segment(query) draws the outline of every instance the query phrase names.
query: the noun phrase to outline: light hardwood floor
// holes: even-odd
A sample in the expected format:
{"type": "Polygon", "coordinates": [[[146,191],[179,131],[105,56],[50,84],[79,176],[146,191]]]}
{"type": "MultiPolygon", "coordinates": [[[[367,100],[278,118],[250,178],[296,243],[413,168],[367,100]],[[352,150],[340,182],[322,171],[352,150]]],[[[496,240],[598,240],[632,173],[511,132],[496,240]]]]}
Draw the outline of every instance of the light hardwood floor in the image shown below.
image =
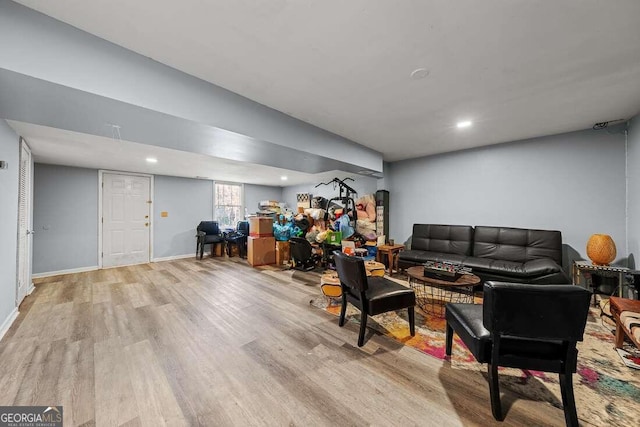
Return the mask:
{"type": "Polygon", "coordinates": [[[509,426],[514,425],[565,425],[562,411],[544,403],[523,400],[508,394],[502,398],[511,406],[504,423],[495,422],[491,415],[486,377],[480,373],[459,372],[443,362],[370,331],[365,347],[357,348],[357,325],[350,323],[339,329],[337,318],[309,305],[309,301],[320,294],[317,274],[252,268],[238,258],[206,258],[202,260],[188,259],[59,276],[37,280],[35,292],[23,302],[19,317],[0,343],[0,405],[63,405],[65,426],[257,425],[298,426],[337,425],[509,426]]]}

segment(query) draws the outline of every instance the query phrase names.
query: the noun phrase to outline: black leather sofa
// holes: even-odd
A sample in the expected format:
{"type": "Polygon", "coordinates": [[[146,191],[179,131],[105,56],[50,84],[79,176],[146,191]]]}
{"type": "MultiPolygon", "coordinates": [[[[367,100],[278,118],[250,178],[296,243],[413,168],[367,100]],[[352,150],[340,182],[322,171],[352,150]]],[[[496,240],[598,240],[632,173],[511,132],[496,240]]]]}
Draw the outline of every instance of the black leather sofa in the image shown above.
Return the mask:
{"type": "Polygon", "coordinates": [[[398,264],[401,270],[430,261],[435,261],[461,264],[471,267],[474,273],[480,277],[483,282],[488,280],[539,284],[560,284],[571,283],[569,278],[562,268],[562,237],[560,231],[539,230],[501,227],[451,225],[414,224],[410,249],[400,252],[398,264]]]}

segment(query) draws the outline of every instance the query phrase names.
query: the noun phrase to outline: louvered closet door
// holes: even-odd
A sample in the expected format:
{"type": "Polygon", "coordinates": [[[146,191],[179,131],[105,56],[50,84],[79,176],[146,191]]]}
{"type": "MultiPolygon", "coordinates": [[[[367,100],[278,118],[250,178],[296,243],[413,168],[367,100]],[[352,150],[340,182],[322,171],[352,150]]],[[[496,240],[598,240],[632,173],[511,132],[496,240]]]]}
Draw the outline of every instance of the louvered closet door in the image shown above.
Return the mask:
{"type": "Polygon", "coordinates": [[[19,223],[18,230],[18,280],[16,298],[16,305],[20,304],[31,287],[31,256],[32,232],[31,228],[32,176],[32,167],[31,152],[26,143],[22,141],[21,146],[19,178],[19,206],[18,219],[19,223]]]}

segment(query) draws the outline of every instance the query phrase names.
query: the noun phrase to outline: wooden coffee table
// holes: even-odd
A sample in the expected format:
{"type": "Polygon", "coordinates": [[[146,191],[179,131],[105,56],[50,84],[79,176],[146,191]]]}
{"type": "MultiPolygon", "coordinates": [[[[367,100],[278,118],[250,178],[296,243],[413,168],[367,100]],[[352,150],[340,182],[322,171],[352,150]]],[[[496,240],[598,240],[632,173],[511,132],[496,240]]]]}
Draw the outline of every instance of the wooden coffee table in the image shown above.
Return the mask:
{"type": "Polygon", "coordinates": [[[406,271],[410,287],[416,292],[416,303],[424,312],[438,316],[443,318],[445,304],[449,302],[464,303],[473,303],[474,299],[473,292],[474,286],[480,284],[480,278],[473,274],[463,274],[455,281],[446,281],[424,276],[424,266],[409,267],[406,271]]]}

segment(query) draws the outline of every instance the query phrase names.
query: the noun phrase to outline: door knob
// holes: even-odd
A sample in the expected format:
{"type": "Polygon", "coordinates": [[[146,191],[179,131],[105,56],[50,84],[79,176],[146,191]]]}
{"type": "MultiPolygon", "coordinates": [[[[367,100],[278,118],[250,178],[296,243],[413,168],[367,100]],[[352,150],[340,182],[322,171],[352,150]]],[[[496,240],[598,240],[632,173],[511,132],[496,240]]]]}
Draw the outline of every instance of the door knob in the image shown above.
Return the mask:
{"type": "Polygon", "coordinates": [[[146,224],[145,222],[145,226],[148,227],[149,225],[148,221],[146,224]]]}
{"type": "Polygon", "coordinates": [[[149,217],[149,215],[145,215],[145,219],[148,219],[149,217]]]}
{"type": "Polygon", "coordinates": [[[35,231],[33,230],[27,230],[26,233],[27,235],[31,234],[35,234],[35,231]]]}

